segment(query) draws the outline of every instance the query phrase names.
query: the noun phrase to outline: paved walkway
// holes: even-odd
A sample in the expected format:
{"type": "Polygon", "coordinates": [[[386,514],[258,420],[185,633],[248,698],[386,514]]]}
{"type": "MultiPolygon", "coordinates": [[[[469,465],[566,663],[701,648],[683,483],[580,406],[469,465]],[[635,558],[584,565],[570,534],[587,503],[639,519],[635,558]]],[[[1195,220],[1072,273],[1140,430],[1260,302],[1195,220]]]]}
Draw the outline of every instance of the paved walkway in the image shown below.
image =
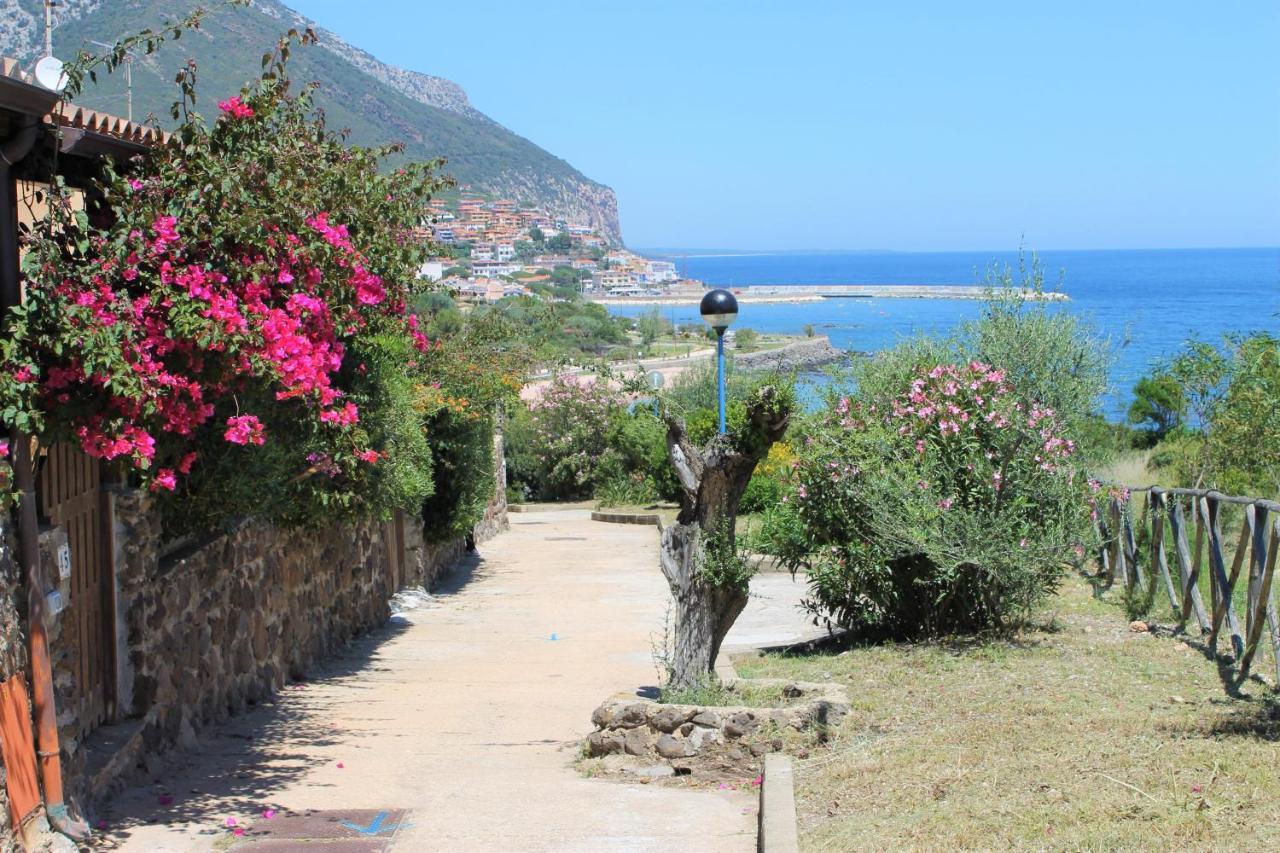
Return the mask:
{"type": "Polygon", "coordinates": [[[510,851],[750,851],[755,845],[755,798],[741,792],[619,783],[582,777],[571,766],[595,705],[612,693],[655,685],[650,634],[662,625],[667,592],[656,563],[656,534],[652,527],[592,523],[582,510],[512,515],[512,530],[482,547],[480,558],[457,570],[433,601],[394,619],[390,627],[360,641],[304,684],[285,691],[278,701],[215,728],[201,740],[200,749],[152,786],[135,788],[114,799],[105,817],[110,835],[121,850],[203,851],[233,843],[245,851],[285,850],[510,851]],[[323,845],[284,838],[319,838],[326,833],[352,839],[323,845]],[[228,819],[249,832],[232,837],[228,819]]]}

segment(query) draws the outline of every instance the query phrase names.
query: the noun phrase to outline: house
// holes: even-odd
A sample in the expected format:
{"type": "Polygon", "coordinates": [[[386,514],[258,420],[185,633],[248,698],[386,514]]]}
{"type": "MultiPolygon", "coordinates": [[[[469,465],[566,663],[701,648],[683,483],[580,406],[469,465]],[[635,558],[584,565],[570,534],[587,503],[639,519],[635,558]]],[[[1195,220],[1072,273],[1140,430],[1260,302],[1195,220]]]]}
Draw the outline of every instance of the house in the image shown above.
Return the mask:
{"type": "Polygon", "coordinates": [[[629,273],[612,270],[602,270],[595,273],[593,277],[596,288],[612,294],[614,290],[633,287],[635,283],[629,273]]]}
{"type": "Polygon", "coordinates": [[[489,243],[477,243],[471,247],[470,257],[474,261],[492,261],[496,260],[495,254],[496,254],[494,245],[489,243]]]}
{"type": "Polygon", "coordinates": [[[438,281],[443,278],[444,270],[453,264],[451,260],[432,259],[424,263],[419,271],[418,277],[430,281],[438,281]]]}
{"type": "Polygon", "coordinates": [[[496,260],[504,262],[508,262],[513,261],[516,257],[516,253],[515,246],[510,242],[502,242],[495,245],[495,250],[496,260]]]}

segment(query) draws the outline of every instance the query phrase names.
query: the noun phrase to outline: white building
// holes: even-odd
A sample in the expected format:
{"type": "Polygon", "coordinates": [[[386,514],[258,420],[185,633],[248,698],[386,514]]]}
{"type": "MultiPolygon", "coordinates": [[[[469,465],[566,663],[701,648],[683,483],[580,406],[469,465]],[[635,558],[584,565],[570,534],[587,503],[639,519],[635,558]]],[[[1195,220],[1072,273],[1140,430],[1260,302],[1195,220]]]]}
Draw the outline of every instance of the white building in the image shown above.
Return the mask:
{"type": "Polygon", "coordinates": [[[437,260],[429,260],[422,265],[417,277],[431,281],[439,281],[443,276],[444,271],[447,267],[445,261],[437,260]]]}
{"type": "Polygon", "coordinates": [[[473,261],[496,261],[494,245],[490,244],[475,244],[471,250],[470,256],[473,261]]]}
{"type": "Polygon", "coordinates": [[[514,260],[516,256],[516,251],[514,245],[509,243],[498,243],[495,247],[496,260],[506,262],[514,260]]]}

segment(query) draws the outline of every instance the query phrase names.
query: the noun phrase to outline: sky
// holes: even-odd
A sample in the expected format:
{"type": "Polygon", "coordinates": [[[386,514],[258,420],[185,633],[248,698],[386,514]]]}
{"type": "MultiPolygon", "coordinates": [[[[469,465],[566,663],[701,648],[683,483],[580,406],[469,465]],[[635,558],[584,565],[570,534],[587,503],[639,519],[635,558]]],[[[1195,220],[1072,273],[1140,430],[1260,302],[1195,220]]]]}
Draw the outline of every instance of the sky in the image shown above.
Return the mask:
{"type": "Polygon", "coordinates": [[[753,249],[938,250],[1280,246],[1280,3],[1275,0],[1038,3],[937,0],[870,2],[651,0],[644,2],[532,2],[438,3],[419,0],[285,0],[298,11],[390,64],[452,79],[464,87],[475,107],[617,191],[624,237],[630,246],[753,249]]]}

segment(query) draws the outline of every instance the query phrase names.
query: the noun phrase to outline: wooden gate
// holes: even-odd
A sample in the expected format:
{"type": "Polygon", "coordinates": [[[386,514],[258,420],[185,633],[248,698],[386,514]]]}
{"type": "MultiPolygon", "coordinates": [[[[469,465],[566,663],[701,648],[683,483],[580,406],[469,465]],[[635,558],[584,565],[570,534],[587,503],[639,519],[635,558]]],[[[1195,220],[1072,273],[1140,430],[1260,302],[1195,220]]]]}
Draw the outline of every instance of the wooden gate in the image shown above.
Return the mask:
{"type": "Polygon", "coordinates": [[[104,498],[100,478],[100,463],[71,444],[61,443],[49,447],[38,477],[38,487],[43,514],[49,522],[65,529],[70,549],[71,563],[70,593],[63,616],[62,644],[76,649],[72,666],[79,705],[82,736],[104,722],[112,712],[114,700],[114,592],[104,498]]]}

